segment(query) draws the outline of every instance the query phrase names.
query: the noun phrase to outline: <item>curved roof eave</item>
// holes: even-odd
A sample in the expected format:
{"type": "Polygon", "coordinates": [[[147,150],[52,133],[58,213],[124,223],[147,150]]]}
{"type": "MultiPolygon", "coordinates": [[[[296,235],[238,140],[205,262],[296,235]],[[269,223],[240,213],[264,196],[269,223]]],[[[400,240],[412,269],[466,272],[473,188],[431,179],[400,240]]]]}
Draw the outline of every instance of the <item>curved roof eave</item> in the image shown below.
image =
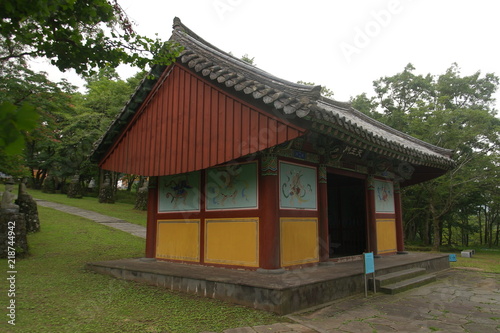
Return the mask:
{"type": "MultiPolygon", "coordinates": [[[[358,145],[368,147],[387,156],[393,157],[419,164],[435,167],[445,170],[451,169],[454,165],[450,151],[430,144],[398,131],[367,116],[351,107],[349,103],[345,103],[321,97],[321,87],[297,84],[274,76],[227,53],[207,42],[181,23],[179,19],[175,17],[171,39],[179,44],[184,48],[176,61],[216,84],[246,95],[269,106],[285,115],[292,115],[303,119],[311,129],[316,131],[322,125],[343,133],[358,145]]],[[[149,93],[166,67],[154,66],[149,74],[142,82],[105,134],[96,144],[92,156],[94,160],[99,160],[112,143],[115,137],[130,119],[149,93]],[[156,75],[155,79],[149,78],[156,75]]]]}

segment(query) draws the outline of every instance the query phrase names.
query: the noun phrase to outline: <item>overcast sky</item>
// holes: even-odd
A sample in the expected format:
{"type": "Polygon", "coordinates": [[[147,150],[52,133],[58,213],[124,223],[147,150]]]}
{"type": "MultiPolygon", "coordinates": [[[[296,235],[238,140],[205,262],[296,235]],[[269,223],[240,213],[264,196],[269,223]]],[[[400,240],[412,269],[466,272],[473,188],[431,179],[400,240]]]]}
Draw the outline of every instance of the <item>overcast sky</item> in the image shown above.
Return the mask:
{"type": "MultiPolygon", "coordinates": [[[[344,101],[363,92],[373,95],[373,81],[383,76],[390,76],[402,71],[407,63],[415,65],[417,74],[443,74],[455,61],[460,67],[463,75],[470,75],[478,71],[500,75],[500,2],[495,0],[464,1],[460,0],[363,0],[357,1],[349,0],[184,0],[178,1],[160,0],[119,0],[120,4],[134,22],[138,33],[153,37],[157,33],[159,37],[166,40],[171,36],[173,18],[177,16],[188,27],[210,43],[238,57],[247,54],[255,59],[256,66],[274,75],[293,82],[301,80],[326,86],[334,92],[334,99],[344,101]]],[[[119,71],[124,79],[136,71],[123,69],[119,71]]],[[[35,69],[46,69],[46,64],[39,60],[35,69]]],[[[78,83],[74,76],[68,75],[71,82],[78,83]]],[[[54,79],[60,76],[52,74],[54,79]]]]}

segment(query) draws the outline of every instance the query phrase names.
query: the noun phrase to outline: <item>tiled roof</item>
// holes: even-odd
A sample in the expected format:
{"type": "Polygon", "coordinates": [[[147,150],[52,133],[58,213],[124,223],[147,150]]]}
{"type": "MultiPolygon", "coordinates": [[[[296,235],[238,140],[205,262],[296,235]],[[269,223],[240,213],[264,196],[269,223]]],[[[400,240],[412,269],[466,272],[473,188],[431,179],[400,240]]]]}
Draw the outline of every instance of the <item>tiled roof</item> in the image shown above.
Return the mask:
{"type": "Polygon", "coordinates": [[[181,54],[179,60],[203,76],[227,87],[232,87],[237,91],[241,91],[263,101],[267,104],[272,104],[276,109],[281,110],[286,114],[296,113],[300,117],[306,116],[315,105],[320,96],[321,86],[312,86],[293,83],[274,76],[260,69],[230,55],[209,44],[186,27],[176,18],[174,22],[174,29],[172,39],[184,46],[184,50],[181,54]]]}
{"type": "Polygon", "coordinates": [[[447,169],[454,165],[450,158],[451,151],[432,145],[403,133],[377,121],[354,109],[348,104],[321,97],[320,93],[321,87],[304,85],[293,83],[274,76],[224,52],[205,41],[185,26],[176,18],[174,22],[174,31],[171,38],[184,46],[184,50],[181,54],[179,60],[190,68],[207,78],[217,83],[236,90],[272,106],[286,114],[294,114],[298,117],[311,121],[314,129],[330,127],[342,132],[345,136],[349,136],[351,144],[358,145],[366,149],[375,150],[381,154],[414,163],[447,169]]]}
{"type": "MultiPolygon", "coordinates": [[[[341,139],[352,145],[364,148],[382,155],[415,164],[444,169],[449,169],[455,164],[451,158],[451,151],[432,145],[407,135],[377,121],[352,108],[350,104],[336,101],[322,97],[320,93],[321,87],[297,84],[278,78],[227,53],[208,43],[182,24],[179,19],[175,18],[171,40],[178,42],[184,48],[177,61],[216,84],[223,86],[262,102],[285,115],[293,115],[304,120],[310,130],[341,139]]],[[[137,89],[135,93],[106,133],[97,144],[93,156],[94,160],[99,160],[108,148],[115,136],[127,122],[152,88],[156,81],[145,79],[137,89]]],[[[166,68],[156,67],[152,70],[157,76],[166,68]]]]}
{"type": "MultiPolygon", "coordinates": [[[[438,147],[396,130],[371,118],[359,111],[353,108],[347,103],[338,102],[324,98],[317,103],[318,107],[313,116],[317,123],[325,123],[350,137],[347,141],[353,141],[363,148],[378,152],[389,157],[397,158],[404,161],[417,164],[443,168],[450,168],[455,164],[450,157],[452,153],[450,150],[438,147]]],[[[314,128],[318,128],[317,124],[314,128]]]]}

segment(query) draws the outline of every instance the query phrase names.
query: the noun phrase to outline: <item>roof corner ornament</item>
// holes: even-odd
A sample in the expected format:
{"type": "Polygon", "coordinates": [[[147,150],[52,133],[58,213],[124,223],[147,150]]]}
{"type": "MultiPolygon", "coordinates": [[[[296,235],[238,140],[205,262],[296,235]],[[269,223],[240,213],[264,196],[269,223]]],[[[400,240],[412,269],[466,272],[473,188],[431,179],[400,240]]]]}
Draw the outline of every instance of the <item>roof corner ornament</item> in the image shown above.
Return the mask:
{"type": "Polygon", "coordinates": [[[183,25],[180,19],[181,18],[175,17],[173,21],[173,26],[172,26],[174,30],[179,31],[183,30],[183,25]]]}
{"type": "Polygon", "coordinates": [[[316,99],[319,99],[321,95],[322,86],[320,85],[315,85],[312,90],[312,91],[315,95],[316,99]]]}

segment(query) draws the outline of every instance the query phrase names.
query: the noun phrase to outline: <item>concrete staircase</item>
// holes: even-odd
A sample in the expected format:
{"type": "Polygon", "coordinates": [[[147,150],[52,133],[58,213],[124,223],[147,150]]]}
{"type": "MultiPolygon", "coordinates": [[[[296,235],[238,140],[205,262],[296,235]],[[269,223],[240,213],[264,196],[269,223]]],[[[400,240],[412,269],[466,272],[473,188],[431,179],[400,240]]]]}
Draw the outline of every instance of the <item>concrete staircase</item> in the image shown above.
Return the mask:
{"type": "MultiPolygon", "coordinates": [[[[425,268],[412,268],[377,276],[375,278],[375,283],[377,291],[380,291],[389,294],[394,294],[413,288],[432,282],[436,280],[436,274],[427,274],[427,273],[425,268]]],[[[369,286],[373,287],[373,279],[370,279],[369,286]]]]}

